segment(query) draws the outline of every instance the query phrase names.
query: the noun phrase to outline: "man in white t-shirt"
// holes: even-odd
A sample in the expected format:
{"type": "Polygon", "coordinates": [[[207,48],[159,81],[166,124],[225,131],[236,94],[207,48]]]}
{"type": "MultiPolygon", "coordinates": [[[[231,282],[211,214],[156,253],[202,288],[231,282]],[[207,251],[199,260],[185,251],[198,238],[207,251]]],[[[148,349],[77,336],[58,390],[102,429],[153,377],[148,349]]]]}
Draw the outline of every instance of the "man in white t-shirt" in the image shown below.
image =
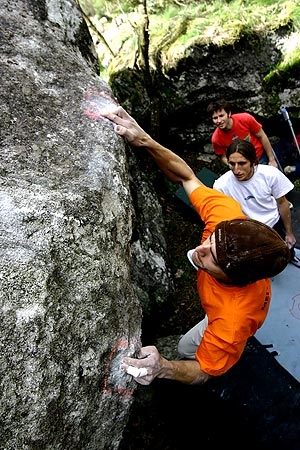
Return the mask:
{"type": "Polygon", "coordinates": [[[290,205],[285,196],[289,192],[294,188],[293,183],[278,169],[269,165],[258,164],[255,149],[252,143],[244,140],[236,140],[227,148],[226,155],[230,170],[215,181],[213,187],[218,190],[236,199],[241,205],[244,213],[253,219],[259,220],[273,228],[283,237],[288,244],[291,250],[291,263],[300,268],[300,260],[295,254],[294,248],[296,243],[296,239],[292,230],[290,205]]]}

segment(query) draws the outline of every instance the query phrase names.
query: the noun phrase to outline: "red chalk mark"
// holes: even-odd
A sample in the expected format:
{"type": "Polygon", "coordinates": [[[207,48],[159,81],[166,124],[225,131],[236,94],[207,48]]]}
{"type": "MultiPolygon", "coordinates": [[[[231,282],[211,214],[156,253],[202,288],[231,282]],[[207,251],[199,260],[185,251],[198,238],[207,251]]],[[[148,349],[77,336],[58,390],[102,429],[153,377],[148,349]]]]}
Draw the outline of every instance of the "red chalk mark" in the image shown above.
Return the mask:
{"type": "Polygon", "coordinates": [[[132,342],[130,346],[127,340],[121,340],[115,344],[110,352],[107,364],[106,363],[105,374],[103,384],[103,392],[110,394],[117,393],[129,397],[133,396],[134,388],[130,389],[126,386],[129,378],[124,377],[120,369],[119,368],[123,354],[122,350],[126,351],[126,355],[133,346],[136,347],[138,341],[132,342]],[[125,387],[121,385],[120,381],[124,381],[125,387]],[[117,370],[117,376],[114,376],[116,373],[117,370]],[[113,364],[116,367],[112,367],[113,364]]]}
{"type": "Polygon", "coordinates": [[[299,320],[300,320],[300,294],[296,294],[292,299],[292,306],[290,310],[292,316],[299,320]]]}
{"type": "Polygon", "coordinates": [[[89,90],[86,95],[83,101],[83,114],[87,116],[93,120],[102,120],[109,121],[105,118],[100,115],[101,110],[106,109],[110,107],[119,105],[115,98],[112,97],[108,94],[102,91],[89,90]]]}

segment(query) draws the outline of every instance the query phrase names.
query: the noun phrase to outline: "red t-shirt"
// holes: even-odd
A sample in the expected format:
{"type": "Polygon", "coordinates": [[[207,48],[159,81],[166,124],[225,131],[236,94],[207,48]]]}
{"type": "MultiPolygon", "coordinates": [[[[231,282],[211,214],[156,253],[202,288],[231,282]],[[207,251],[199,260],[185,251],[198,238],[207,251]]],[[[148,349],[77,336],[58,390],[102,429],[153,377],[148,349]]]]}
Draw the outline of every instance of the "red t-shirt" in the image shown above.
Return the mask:
{"type": "Polygon", "coordinates": [[[227,131],[224,131],[217,128],[214,132],[212,136],[212,143],[214,151],[216,155],[220,156],[226,153],[226,150],[229,146],[234,140],[239,139],[250,141],[254,146],[256,150],[256,155],[259,160],[264,151],[261,141],[255,136],[262,128],[262,126],[253,116],[248,113],[238,113],[232,115],[233,125],[231,129],[227,131]]]}
{"type": "MultiPolygon", "coordinates": [[[[244,287],[228,286],[223,285],[210,275],[200,269],[197,274],[197,287],[202,306],[208,317],[208,324],[196,353],[196,357],[203,371],[214,376],[220,375],[228,371],[240,358],[249,337],[254,335],[264,322],[269,308],[271,296],[271,284],[270,279],[259,280],[244,287]]],[[[238,218],[246,218],[242,211],[240,204],[235,200],[215,190],[204,186],[195,189],[190,196],[190,201],[204,222],[205,226],[201,242],[208,238],[220,221],[238,218]]]]}

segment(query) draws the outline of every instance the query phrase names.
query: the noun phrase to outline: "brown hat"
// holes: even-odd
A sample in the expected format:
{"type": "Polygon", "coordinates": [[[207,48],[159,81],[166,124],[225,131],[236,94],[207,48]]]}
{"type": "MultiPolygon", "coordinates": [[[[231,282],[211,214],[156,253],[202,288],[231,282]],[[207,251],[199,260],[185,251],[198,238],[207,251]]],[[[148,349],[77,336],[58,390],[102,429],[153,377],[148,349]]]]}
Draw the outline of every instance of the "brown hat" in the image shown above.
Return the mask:
{"type": "Polygon", "coordinates": [[[236,219],[220,222],[215,229],[216,254],[218,262],[222,270],[235,285],[240,286],[244,286],[261,279],[273,277],[282,271],[287,265],[290,259],[290,252],[288,246],[275,230],[268,226],[258,221],[251,219],[236,219]]]}

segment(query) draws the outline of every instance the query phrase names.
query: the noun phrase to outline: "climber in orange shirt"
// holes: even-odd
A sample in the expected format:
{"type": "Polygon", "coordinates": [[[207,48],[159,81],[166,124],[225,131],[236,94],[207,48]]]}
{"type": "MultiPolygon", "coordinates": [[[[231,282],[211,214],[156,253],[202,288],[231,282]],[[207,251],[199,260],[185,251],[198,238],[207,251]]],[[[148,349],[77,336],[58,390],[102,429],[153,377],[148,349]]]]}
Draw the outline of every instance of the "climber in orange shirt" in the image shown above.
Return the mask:
{"type": "Polygon", "coordinates": [[[187,253],[189,260],[197,270],[197,286],[202,308],[205,312],[205,317],[182,337],[178,344],[178,352],[182,359],[170,361],[163,357],[154,346],[141,347],[138,358],[124,357],[121,369],[132,375],[139,384],[148,385],[157,377],[170,379],[189,384],[201,384],[207,381],[210,377],[224,374],[239,360],[249,337],[254,335],[258,328],[262,326],[269,308],[271,297],[271,287],[270,278],[281,272],[289,262],[289,248],[282,238],[271,228],[244,215],[238,202],[216,190],[206,187],[197,177],[183,159],[151,138],[123,108],[119,106],[101,112],[102,116],[114,122],[114,131],[124,137],[130,145],[146,149],[169,180],[182,184],[193,206],[201,218],[205,225],[200,244],[187,253]]]}

